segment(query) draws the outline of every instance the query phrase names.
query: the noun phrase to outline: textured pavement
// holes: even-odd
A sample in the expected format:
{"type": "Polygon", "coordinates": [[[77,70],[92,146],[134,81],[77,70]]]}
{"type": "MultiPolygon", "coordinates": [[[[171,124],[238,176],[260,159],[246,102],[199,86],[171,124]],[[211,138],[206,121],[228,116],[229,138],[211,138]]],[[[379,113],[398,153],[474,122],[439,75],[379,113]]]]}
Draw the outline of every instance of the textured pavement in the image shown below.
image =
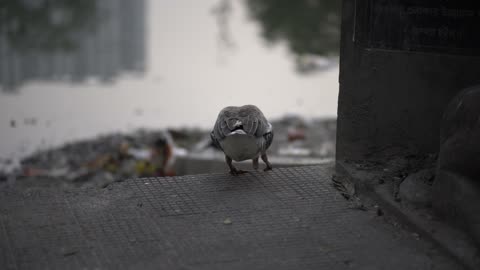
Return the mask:
{"type": "Polygon", "coordinates": [[[256,172],[234,177],[225,173],[167,178],[133,179],[111,185],[104,189],[89,189],[62,191],[57,189],[33,188],[26,190],[0,188],[0,269],[374,269],[462,269],[457,264],[427,241],[386,221],[385,216],[377,216],[374,212],[355,209],[332,187],[330,180],[332,172],[328,165],[273,169],[269,172],[256,172]]]}

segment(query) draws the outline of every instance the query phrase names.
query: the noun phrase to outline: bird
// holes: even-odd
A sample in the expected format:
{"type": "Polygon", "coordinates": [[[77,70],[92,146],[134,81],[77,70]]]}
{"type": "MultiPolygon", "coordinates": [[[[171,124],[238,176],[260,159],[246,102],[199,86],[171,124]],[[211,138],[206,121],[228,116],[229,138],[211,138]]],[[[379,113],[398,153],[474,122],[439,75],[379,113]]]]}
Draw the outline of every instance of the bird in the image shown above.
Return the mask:
{"type": "Polygon", "coordinates": [[[265,117],[261,110],[256,105],[245,105],[240,107],[234,106],[228,106],[221,110],[214,125],[214,127],[210,135],[213,144],[224,152],[226,162],[230,170],[230,174],[235,175],[241,174],[246,172],[235,167],[231,161],[242,161],[252,159],[253,169],[258,170],[260,156],[266,165],[265,171],[272,170],[272,166],[268,159],[266,152],[272,143],[274,135],[272,126],[265,117]]]}

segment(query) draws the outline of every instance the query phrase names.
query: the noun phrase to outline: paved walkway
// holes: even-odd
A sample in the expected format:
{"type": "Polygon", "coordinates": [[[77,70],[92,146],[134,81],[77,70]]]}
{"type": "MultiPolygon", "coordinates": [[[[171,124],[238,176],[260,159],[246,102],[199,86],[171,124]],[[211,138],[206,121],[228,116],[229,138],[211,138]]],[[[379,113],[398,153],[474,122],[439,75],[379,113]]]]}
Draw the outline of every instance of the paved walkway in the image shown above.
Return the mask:
{"type": "Polygon", "coordinates": [[[134,179],[112,185],[102,190],[91,189],[64,191],[43,188],[28,190],[0,189],[0,269],[241,269],[460,269],[458,265],[426,241],[387,222],[385,216],[377,216],[374,211],[362,211],[350,208],[350,204],[333,189],[330,182],[331,168],[324,165],[275,169],[269,172],[256,172],[235,177],[225,174],[200,175],[168,178],[134,179]]]}

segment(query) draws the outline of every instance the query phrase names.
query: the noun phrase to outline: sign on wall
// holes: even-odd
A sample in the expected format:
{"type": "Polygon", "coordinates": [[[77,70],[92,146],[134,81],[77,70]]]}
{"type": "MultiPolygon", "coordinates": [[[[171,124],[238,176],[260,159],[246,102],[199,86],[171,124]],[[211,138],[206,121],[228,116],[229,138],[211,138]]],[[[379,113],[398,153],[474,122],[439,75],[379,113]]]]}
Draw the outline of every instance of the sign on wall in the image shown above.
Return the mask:
{"type": "Polygon", "coordinates": [[[474,0],[425,0],[421,1],[411,0],[356,0],[354,41],[364,47],[369,48],[391,50],[414,51],[447,53],[473,55],[480,55],[480,1],[474,0]]]}

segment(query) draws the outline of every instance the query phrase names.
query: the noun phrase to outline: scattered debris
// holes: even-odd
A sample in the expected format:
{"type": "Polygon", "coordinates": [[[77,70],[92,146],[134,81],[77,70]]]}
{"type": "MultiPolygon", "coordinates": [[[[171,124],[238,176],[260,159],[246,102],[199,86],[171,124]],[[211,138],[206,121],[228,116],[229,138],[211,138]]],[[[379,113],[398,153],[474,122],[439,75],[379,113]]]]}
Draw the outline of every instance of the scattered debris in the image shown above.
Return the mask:
{"type": "Polygon", "coordinates": [[[312,150],[307,148],[295,146],[293,145],[288,145],[285,147],[283,147],[278,150],[278,154],[282,156],[311,156],[312,152],[312,150]]]}
{"type": "Polygon", "coordinates": [[[348,200],[355,196],[355,186],[352,180],[345,176],[333,175],[332,178],[333,186],[348,200]]]}
{"type": "MultiPolygon", "coordinates": [[[[93,139],[68,143],[61,147],[40,151],[20,160],[16,159],[7,164],[6,159],[0,160],[0,182],[11,177],[20,181],[25,178],[30,179],[29,183],[33,183],[38,179],[50,179],[59,181],[51,181],[52,185],[59,182],[68,185],[81,186],[85,185],[103,188],[109,187],[110,183],[130,178],[164,176],[173,176],[178,174],[175,168],[176,158],[194,154],[202,154],[202,158],[217,158],[219,153],[212,145],[209,134],[211,130],[204,130],[196,128],[184,128],[180,129],[156,130],[140,130],[127,134],[113,134],[101,136],[93,139]]],[[[289,116],[272,122],[275,130],[275,138],[270,150],[273,155],[296,158],[301,157],[324,158],[333,158],[335,151],[335,141],[336,123],[335,119],[322,119],[307,121],[301,117],[289,116]]],[[[24,118],[25,125],[36,125],[38,120],[34,118],[24,118]]],[[[10,126],[17,126],[17,122],[11,120],[10,126]]]]}
{"type": "Polygon", "coordinates": [[[399,195],[400,186],[404,179],[405,178],[399,177],[394,177],[393,184],[393,194],[395,201],[399,202],[400,200],[401,202],[401,197],[399,195]]]}
{"type": "Polygon", "coordinates": [[[305,129],[302,127],[292,127],[288,128],[287,137],[288,135],[288,141],[291,142],[298,140],[305,140],[306,136],[305,133],[305,129]]]}
{"type": "Polygon", "coordinates": [[[360,204],[356,204],[353,206],[348,208],[350,209],[364,211],[368,211],[368,209],[364,204],[358,203],[360,204]]]}
{"type": "Polygon", "coordinates": [[[78,253],[78,250],[73,249],[69,248],[64,248],[64,247],[60,249],[60,253],[64,256],[66,257],[71,256],[72,256],[78,253]]]}
{"type": "Polygon", "coordinates": [[[150,131],[141,130],[133,134],[125,135],[116,134],[100,137],[96,139],[68,144],[60,148],[39,152],[20,161],[17,168],[6,173],[0,166],[0,173],[15,174],[17,179],[30,178],[58,179],[66,182],[77,183],[93,182],[97,187],[106,188],[110,183],[127,178],[174,175],[176,174],[174,169],[175,155],[186,153],[186,150],[179,148],[166,131],[150,131]]]}
{"type": "Polygon", "coordinates": [[[399,190],[399,196],[402,200],[412,204],[418,206],[428,207],[432,205],[432,187],[435,176],[435,169],[431,168],[432,169],[425,169],[409,175],[400,185],[399,190]]]}
{"type": "Polygon", "coordinates": [[[37,123],[37,119],[33,117],[27,117],[29,118],[25,118],[24,121],[24,125],[26,125],[35,126],[37,123]]]}
{"type": "Polygon", "coordinates": [[[376,215],[379,216],[383,216],[384,214],[383,210],[377,205],[374,205],[374,207],[376,210],[376,215]]]}
{"type": "Polygon", "coordinates": [[[72,251],[70,252],[69,252],[62,254],[66,257],[75,255],[77,252],[78,251],[72,251]]]}
{"type": "Polygon", "coordinates": [[[344,259],[343,263],[348,266],[352,266],[351,265],[353,262],[353,260],[349,259],[345,260],[344,259]]]}

